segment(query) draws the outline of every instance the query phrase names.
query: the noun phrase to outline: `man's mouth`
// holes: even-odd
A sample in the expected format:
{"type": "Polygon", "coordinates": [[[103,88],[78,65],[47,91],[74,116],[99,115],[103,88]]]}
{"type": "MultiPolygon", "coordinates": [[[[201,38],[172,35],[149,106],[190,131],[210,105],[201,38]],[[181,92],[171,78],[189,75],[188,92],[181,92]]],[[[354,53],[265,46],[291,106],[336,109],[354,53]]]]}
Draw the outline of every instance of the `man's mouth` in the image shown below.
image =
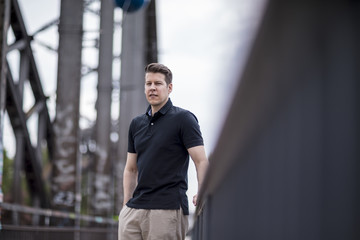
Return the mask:
{"type": "Polygon", "coordinates": [[[155,94],[149,94],[149,97],[157,97],[157,95],[155,94]]]}

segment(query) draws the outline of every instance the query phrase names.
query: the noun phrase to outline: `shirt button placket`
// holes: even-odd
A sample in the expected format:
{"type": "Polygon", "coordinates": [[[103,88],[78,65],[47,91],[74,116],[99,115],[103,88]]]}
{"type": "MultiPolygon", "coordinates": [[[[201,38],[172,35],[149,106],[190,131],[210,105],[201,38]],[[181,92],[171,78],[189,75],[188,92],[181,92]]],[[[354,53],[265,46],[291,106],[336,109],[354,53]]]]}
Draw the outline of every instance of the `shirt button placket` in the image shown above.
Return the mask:
{"type": "Polygon", "coordinates": [[[153,131],[153,127],[154,123],[153,122],[149,122],[151,123],[147,126],[149,126],[148,129],[148,136],[151,136],[153,131]]]}

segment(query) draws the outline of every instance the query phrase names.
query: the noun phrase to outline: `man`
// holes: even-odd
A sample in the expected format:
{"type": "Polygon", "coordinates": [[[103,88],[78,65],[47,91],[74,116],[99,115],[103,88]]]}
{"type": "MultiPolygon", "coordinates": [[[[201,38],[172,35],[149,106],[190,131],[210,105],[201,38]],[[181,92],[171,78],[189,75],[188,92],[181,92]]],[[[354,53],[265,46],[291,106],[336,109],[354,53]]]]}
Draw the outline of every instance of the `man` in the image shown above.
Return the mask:
{"type": "MultiPolygon", "coordinates": [[[[203,145],[203,141],[196,117],[189,111],[173,106],[169,96],[173,89],[171,72],[166,66],[156,63],[151,63],[145,69],[145,93],[149,106],[146,113],[135,118],[131,121],[129,132],[127,161],[124,171],[123,185],[124,189],[124,205],[119,216],[119,240],[130,240],[141,239],[145,240],[156,239],[176,239],[185,239],[188,226],[188,200],[186,195],[187,187],[187,173],[189,161],[189,155],[194,162],[197,171],[198,189],[200,188],[208,166],[208,162],[203,145]]],[[[197,205],[197,193],[193,199],[193,204],[197,205]]]]}

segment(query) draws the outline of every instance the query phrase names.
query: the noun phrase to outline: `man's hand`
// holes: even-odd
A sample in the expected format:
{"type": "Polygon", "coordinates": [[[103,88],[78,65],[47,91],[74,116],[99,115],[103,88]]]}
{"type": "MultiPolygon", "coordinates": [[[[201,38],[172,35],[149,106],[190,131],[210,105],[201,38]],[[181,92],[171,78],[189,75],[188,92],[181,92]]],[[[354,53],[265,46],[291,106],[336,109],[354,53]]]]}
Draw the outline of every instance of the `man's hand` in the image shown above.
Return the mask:
{"type": "Polygon", "coordinates": [[[193,196],[193,202],[194,206],[197,206],[197,194],[193,196]]]}

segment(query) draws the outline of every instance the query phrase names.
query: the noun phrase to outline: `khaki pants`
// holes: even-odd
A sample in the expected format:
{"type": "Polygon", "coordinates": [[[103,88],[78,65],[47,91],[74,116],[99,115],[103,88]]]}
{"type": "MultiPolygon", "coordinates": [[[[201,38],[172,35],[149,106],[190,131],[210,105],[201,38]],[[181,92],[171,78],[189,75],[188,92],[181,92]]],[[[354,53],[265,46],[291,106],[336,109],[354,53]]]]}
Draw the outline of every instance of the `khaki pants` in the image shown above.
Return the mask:
{"type": "Polygon", "coordinates": [[[124,206],[121,211],[119,217],[119,221],[118,240],[184,240],[188,229],[188,216],[183,214],[182,209],[176,210],[159,210],[137,209],[131,208],[124,206]]]}

